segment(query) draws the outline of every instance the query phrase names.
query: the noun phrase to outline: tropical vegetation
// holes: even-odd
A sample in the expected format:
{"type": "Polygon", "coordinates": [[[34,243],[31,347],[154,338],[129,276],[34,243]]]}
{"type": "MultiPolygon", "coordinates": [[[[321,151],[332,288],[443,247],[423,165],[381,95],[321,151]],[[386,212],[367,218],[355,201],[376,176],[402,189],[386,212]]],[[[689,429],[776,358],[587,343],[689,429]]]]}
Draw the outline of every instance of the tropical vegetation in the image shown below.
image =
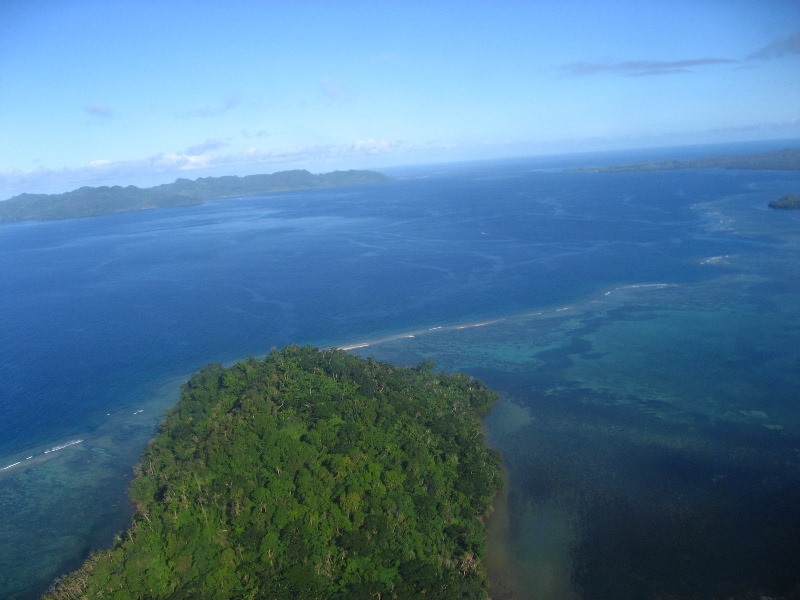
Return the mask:
{"type": "Polygon", "coordinates": [[[331,350],[292,346],[257,359],[251,357],[225,369],[217,364],[205,366],[183,386],[181,397],[144,453],[129,493],[136,509],[131,528],[117,537],[113,548],[93,554],[80,569],[57,582],[45,599],[100,598],[117,600],[181,598],[270,599],[486,599],[486,576],[481,562],[486,542],[483,520],[502,481],[497,455],[484,446],[480,420],[496,396],[469,375],[435,372],[431,362],[404,368],[331,350]]]}

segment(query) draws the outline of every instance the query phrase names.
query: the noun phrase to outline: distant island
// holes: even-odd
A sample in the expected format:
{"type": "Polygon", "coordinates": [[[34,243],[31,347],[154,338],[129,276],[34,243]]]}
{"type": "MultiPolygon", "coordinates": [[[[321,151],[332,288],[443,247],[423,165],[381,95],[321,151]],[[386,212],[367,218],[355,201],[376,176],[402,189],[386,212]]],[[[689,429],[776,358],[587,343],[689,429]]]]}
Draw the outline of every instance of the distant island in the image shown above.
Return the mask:
{"type": "Polygon", "coordinates": [[[690,169],[707,169],[714,168],[737,169],[778,170],[795,170],[800,169],[800,148],[789,148],[780,150],[753,154],[737,155],[728,155],[688,160],[674,160],[654,162],[625,164],[601,167],[589,167],[578,170],[605,173],[644,171],[690,169]]]}
{"type": "Polygon", "coordinates": [[[487,599],[487,580],[482,562],[485,548],[484,518],[502,484],[498,455],[485,447],[480,422],[497,396],[468,375],[436,372],[429,361],[411,369],[362,358],[338,351],[295,346],[272,352],[263,359],[248,358],[228,368],[208,364],[183,386],[180,401],[167,415],[158,434],[145,450],[129,493],[136,509],[131,528],[118,536],[113,548],[93,554],[79,570],[59,580],[44,599],[103,598],[126,600],[248,598],[274,598],[344,600],[436,598],[440,600],[487,599]]]}
{"type": "Polygon", "coordinates": [[[800,194],[790,194],[773,201],[769,202],[768,206],[777,209],[800,209],[800,194]]]}
{"type": "Polygon", "coordinates": [[[202,204],[207,199],[268,193],[380,182],[390,180],[388,176],[372,171],[359,170],[339,171],[322,174],[313,174],[305,170],[293,170],[260,175],[209,177],[194,180],[179,178],[173,183],[148,188],[112,186],[84,187],[61,194],[22,194],[0,202],[0,221],[35,220],[42,221],[97,216],[129,211],[202,204]]]}

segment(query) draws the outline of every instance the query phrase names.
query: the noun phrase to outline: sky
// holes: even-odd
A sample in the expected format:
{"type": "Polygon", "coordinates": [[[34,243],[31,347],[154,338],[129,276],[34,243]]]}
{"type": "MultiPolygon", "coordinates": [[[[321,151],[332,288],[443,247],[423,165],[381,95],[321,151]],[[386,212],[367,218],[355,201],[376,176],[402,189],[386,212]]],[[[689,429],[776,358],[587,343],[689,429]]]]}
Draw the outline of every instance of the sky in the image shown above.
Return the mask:
{"type": "Polygon", "coordinates": [[[300,167],[316,172],[438,162],[720,142],[800,138],[800,0],[527,0],[412,0],[248,1],[0,0],[0,200],[22,192],[58,193],[86,185],[149,185],[210,175],[267,173],[300,167]]]}

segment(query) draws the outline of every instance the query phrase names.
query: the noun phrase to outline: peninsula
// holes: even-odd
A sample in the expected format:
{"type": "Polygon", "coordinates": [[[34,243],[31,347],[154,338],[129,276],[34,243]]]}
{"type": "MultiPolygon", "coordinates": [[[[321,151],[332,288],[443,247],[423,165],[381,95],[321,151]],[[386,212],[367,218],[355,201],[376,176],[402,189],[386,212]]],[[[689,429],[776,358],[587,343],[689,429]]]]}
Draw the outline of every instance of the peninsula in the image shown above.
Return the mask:
{"type": "Polygon", "coordinates": [[[497,396],[468,375],[434,372],[432,362],[406,368],[350,355],[342,350],[292,346],[257,359],[251,357],[228,368],[209,364],[184,384],[179,402],[166,416],[159,433],[145,450],[129,493],[136,509],[130,529],[118,536],[112,548],[92,555],[79,570],[59,580],[44,598],[50,600],[78,598],[139,599],[291,598],[336,600],[436,598],[442,600],[487,598],[487,582],[482,560],[486,541],[483,519],[502,484],[498,456],[484,446],[480,420],[497,396]]]}
{"type": "Polygon", "coordinates": [[[800,194],[790,194],[773,201],[769,202],[768,206],[777,209],[783,209],[796,210],[800,209],[800,194]]]}
{"type": "Polygon", "coordinates": [[[713,168],[736,169],[781,170],[800,170],[800,148],[788,148],[780,150],[753,154],[733,155],[726,155],[688,160],[674,160],[654,162],[625,164],[601,167],[591,167],[579,169],[583,171],[608,173],[642,171],[689,169],[709,169],[713,168]]]}
{"type": "Polygon", "coordinates": [[[389,177],[378,172],[361,170],[338,171],[322,174],[313,174],[305,170],[293,170],[260,175],[211,177],[199,178],[195,180],[180,178],[173,183],[148,188],[112,186],[84,187],[61,194],[22,194],[0,202],[0,221],[35,220],[43,221],[96,216],[129,211],[200,204],[208,199],[330,187],[388,181],[389,177]]]}

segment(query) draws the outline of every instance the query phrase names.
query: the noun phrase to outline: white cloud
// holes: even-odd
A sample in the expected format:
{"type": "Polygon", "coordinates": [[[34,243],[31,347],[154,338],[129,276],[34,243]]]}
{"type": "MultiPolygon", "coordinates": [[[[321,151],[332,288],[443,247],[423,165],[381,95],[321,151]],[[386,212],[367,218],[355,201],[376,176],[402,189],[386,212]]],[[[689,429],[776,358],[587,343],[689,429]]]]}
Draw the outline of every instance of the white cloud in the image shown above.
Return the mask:
{"type": "Polygon", "coordinates": [[[399,142],[386,140],[378,140],[370,138],[366,140],[360,140],[353,143],[350,148],[354,153],[379,154],[383,154],[393,152],[402,145],[399,142]]]}
{"type": "MultiPolygon", "coordinates": [[[[0,201],[21,193],[60,193],[86,185],[131,185],[148,186],[169,181],[188,171],[212,170],[229,174],[238,174],[258,171],[269,172],[302,166],[313,169],[315,164],[321,166],[332,160],[352,161],[352,168],[359,168],[359,159],[390,154],[399,150],[412,152],[423,147],[396,141],[373,139],[369,138],[346,144],[299,146],[288,148],[272,148],[252,147],[242,152],[229,154],[210,154],[206,152],[195,152],[201,144],[182,153],[160,153],[142,159],[126,161],[94,160],[82,167],[66,168],[58,170],[44,168],[27,171],[11,169],[0,170],[0,201]]],[[[217,145],[215,141],[207,141],[209,148],[217,145]]]]}
{"type": "MultiPolygon", "coordinates": [[[[254,146],[237,153],[219,154],[160,153],[142,159],[127,161],[94,160],[82,167],[58,169],[39,168],[27,171],[0,168],[0,201],[21,193],[61,193],[86,185],[134,185],[146,187],[172,181],[191,172],[201,175],[242,175],[303,168],[318,172],[341,168],[367,168],[371,165],[403,164],[412,162],[475,159],[478,146],[466,147],[439,140],[412,143],[401,140],[366,138],[348,143],[274,148],[254,146]]],[[[788,122],[761,123],[750,127],[727,130],[684,132],[675,135],[637,139],[613,138],[562,140],[536,143],[516,140],[479,146],[491,153],[477,152],[478,157],[518,156],[616,148],[654,147],[659,145],[790,138],[800,137],[800,121],[795,119],[788,122]]]]}

